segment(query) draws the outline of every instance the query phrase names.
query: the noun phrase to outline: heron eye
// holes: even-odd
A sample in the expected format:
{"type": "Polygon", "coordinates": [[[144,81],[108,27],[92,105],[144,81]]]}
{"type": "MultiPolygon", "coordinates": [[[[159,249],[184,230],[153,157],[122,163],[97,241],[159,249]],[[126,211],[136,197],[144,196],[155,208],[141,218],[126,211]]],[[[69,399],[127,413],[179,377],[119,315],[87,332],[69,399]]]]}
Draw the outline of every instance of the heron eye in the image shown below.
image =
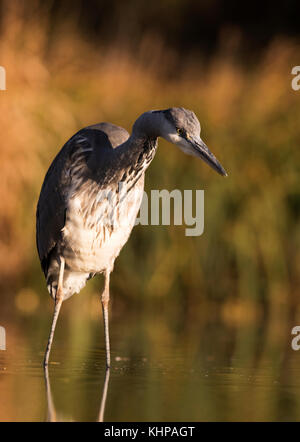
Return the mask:
{"type": "Polygon", "coordinates": [[[186,132],[185,130],[181,128],[178,128],[176,129],[179,136],[184,137],[185,137],[186,133],[186,132]]]}

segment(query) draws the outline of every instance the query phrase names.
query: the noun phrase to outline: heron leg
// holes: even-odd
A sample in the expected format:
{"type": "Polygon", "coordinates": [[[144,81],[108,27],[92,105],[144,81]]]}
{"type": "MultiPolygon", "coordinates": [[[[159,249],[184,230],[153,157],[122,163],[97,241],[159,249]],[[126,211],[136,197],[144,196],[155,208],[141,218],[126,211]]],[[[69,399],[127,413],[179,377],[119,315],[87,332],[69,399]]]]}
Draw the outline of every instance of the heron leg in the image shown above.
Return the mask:
{"type": "Polygon", "coordinates": [[[62,257],[60,257],[60,268],[58,284],[55,299],[55,304],[53,318],[49,337],[44,358],[44,367],[48,366],[49,357],[53,339],[55,329],[57,321],[63,300],[63,277],[65,265],[65,259],[62,257]]]}
{"type": "Polygon", "coordinates": [[[105,273],[105,283],[103,292],[101,298],[104,326],[105,345],[106,351],[106,367],[109,368],[110,366],[110,349],[109,328],[109,316],[108,312],[109,298],[109,287],[110,275],[110,271],[107,270],[105,273]]]}

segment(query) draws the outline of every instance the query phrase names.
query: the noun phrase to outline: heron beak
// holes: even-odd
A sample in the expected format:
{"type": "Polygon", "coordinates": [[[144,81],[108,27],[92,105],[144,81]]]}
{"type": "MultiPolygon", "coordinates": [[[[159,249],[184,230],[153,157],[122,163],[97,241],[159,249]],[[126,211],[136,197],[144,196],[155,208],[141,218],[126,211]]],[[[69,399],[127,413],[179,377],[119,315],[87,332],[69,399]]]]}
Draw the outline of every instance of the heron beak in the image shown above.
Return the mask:
{"type": "Polygon", "coordinates": [[[208,148],[204,142],[199,138],[199,140],[192,140],[190,141],[197,156],[201,158],[204,161],[222,176],[227,176],[227,173],[220,163],[210,150],[208,148]]]}

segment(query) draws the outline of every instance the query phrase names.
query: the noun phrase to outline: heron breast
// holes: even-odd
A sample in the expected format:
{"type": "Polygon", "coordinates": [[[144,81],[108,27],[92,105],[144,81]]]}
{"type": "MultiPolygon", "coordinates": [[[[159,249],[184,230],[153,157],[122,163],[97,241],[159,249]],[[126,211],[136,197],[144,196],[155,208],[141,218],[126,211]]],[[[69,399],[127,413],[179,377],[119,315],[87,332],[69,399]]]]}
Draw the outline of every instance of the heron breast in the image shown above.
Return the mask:
{"type": "Polygon", "coordinates": [[[66,220],[64,228],[62,229],[63,241],[63,254],[66,260],[67,266],[74,271],[88,273],[98,273],[109,267],[113,268],[113,264],[115,259],[119,254],[123,246],[126,242],[134,225],[135,221],[141,202],[143,194],[143,182],[129,192],[112,192],[112,196],[100,199],[96,193],[92,199],[83,194],[74,195],[70,200],[66,214],[66,220]]]}

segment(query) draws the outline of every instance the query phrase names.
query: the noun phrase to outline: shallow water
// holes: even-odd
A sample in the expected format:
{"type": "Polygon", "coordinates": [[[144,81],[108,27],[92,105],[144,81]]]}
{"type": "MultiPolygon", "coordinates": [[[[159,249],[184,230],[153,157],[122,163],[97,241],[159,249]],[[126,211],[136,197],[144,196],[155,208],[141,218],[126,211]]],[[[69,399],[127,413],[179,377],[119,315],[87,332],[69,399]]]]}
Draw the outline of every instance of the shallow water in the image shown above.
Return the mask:
{"type": "MultiPolygon", "coordinates": [[[[140,319],[144,326],[131,319],[113,325],[112,340],[112,366],[107,379],[107,394],[104,413],[100,412],[105,378],[105,354],[101,335],[98,343],[92,338],[86,343],[75,339],[83,324],[73,326],[73,333],[67,334],[63,323],[55,338],[49,371],[46,376],[41,366],[45,342],[34,342],[24,346],[23,338],[15,338],[13,346],[8,344],[7,351],[0,351],[0,420],[5,421],[96,421],[104,417],[104,421],[215,421],[300,420],[300,352],[291,350],[289,337],[281,341],[282,345],[256,325],[231,329],[220,324],[216,327],[208,326],[198,329],[169,330],[169,335],[157,325],[163,323],[163,318],[157,318],[147,323],[148,319],[140,319]]],[[[98,324],[90,327],[100,336],[100,328],[98,324]]]]}

